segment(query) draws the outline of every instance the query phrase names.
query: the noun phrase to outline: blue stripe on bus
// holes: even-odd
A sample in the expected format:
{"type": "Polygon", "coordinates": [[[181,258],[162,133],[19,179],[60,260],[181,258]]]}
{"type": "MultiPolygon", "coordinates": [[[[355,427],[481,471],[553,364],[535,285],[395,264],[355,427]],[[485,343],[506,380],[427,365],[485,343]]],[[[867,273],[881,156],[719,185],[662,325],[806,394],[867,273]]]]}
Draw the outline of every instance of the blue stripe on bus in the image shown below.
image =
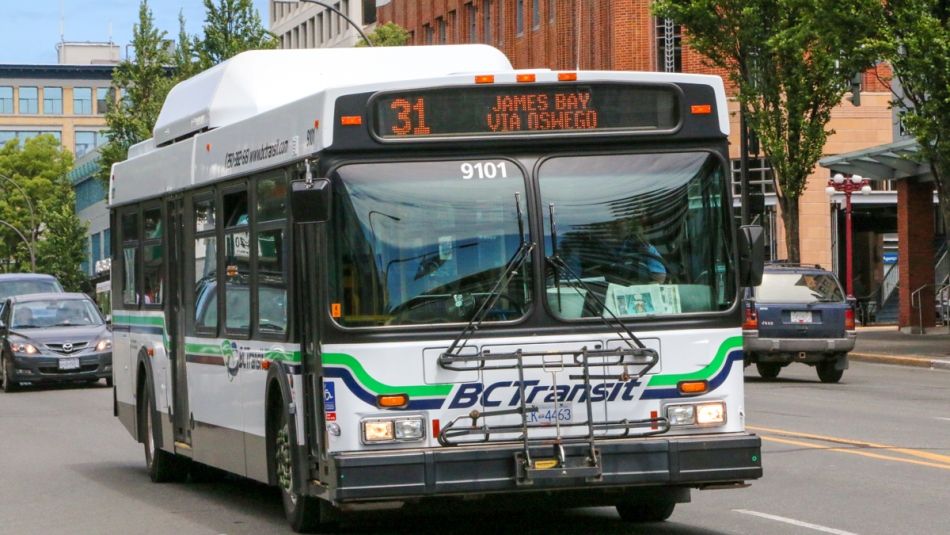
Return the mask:
{"type": "MultiPolygon", "coordinates": [[[[711,392],[720,386],[730,374],[735,362],[742,362],[744,358],[743,350],[736,350],[729,353],[723,367],[713,378],[709,380],[707,393],[711,392]]],[[[640,399],[662,399],[690,397],[679,392],[677,388],[665,388],[661,389],[649,389],[644,392],[640,399]]]]}
{"type": "MultiPolygon", "coordinates": [[[[366,403],[373,406],[377,406],[377,397],[373,394],[363,388],[350,372],[348,368],[332,367],[324,367],[324,373],[325,377],[341,379],[349,390],[361,400],[366,403]]],[[[441,408],[446,398],[430,398],[424,399],[410,400],[408,406],[402,409],[395,410],[433,410],[441,408]]]]}

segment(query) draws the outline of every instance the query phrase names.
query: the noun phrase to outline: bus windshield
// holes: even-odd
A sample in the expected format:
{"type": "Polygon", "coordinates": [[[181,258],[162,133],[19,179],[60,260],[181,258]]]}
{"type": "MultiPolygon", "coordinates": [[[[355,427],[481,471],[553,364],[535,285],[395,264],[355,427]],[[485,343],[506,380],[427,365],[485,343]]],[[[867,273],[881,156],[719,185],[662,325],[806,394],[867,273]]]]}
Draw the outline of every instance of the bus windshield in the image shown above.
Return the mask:
{"type": "MultiPolygon", "coordinates": [[[[509,160],[477,160],[352,164],[339,167],[334,177],[334,200],[330,244],[331,315],[343,326],[360,327],[468,322],[486,300],[508,262],[518,250],[523,238],[519,235],[518,204],[526,215],[525,178],[520,168],[509,160]]],[[[522,317],[530,306],[531,262],[499,292],[500,296],[484,317],[484,321],[511,321],[522,317]]]]}
{"type": "Polygon", "coordinates": [[[547,264],[546,287],[548,305],[557,316],[567,319],[610,315],[635,317],[724,310],[731,307],[736,297],[732,260],[728,203],[724,203],[726,187],[722,161],[709,152],[630,154],[555,157],[541,163],[538,177],[544,216],[546,257],[557,256],[547,264]],[[552,220],[556,242],[552,242],[552,220]]]}

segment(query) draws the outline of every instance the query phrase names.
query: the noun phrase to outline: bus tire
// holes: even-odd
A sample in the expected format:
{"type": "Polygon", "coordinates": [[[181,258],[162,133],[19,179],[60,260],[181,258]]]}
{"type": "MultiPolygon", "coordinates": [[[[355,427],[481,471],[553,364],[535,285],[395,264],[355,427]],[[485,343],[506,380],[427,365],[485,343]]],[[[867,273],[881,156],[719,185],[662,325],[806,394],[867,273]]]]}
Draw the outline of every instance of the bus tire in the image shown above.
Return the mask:
{"type": "Polygon", "coordinates": [[[676,502],[671,499],[652,498],[640,500],[634,499],[616,504],[616,509],[622,520],[633,523],[660,522],[667,520],[672,514],[675,508],[676,502]]]}
{"type": "Polygon", "coordinates": [[[838,383],[842,377],[844,370],[842,369],[837,369],[836,365],[837,361],[835,358],[830,360],[825,360],[817,363],[816,368],[819,379],[823,383],[838,383]]]}
{"type": "Polygon", "coordinates": [[[156,483],[180,481],[185,473],[179,459],[173,454],[165,451],[160,448],[155,424],[158,420],[150,385],[146,379],[140,389],[137,406],[138,412],[139,434],[143,441],[147,472],[151,480],[156,483]]]}
{"type": "Polygon", "coordinates": [[[294,473],[297,468],[293,460],[291,439],[286,411],[277,408],[272,413],[275,419],[272,450],[274,457],[272,465],[275,471],[274,478],[280,490],[285,515],[289,524],[294,531],[300,533],[321,533],[331,527],[330,522],[332,514],[332,505],[317,498],[296,493],[293,488],[294,473]]]}
{"type": "Polygon", "coordinates": [[[768,362],[757,362],[756,365],[757,370],[761,378],[768,380],[773,380],[777,378],[781,370],[781,364],[768,362]]]}

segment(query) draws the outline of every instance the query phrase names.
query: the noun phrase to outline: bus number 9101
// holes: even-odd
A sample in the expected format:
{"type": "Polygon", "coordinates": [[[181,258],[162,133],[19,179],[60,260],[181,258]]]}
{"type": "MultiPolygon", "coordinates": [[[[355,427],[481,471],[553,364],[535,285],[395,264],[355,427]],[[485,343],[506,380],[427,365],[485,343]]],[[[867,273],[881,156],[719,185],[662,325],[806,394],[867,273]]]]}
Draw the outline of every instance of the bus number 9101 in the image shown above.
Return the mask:
{"type": "Polygon", "coordinates": [[[475,163],[465,162],[460,165],[463,180],[477,179],[480,180],[485,179],[508,178],[506,162],[477,162],[475,163]]]}

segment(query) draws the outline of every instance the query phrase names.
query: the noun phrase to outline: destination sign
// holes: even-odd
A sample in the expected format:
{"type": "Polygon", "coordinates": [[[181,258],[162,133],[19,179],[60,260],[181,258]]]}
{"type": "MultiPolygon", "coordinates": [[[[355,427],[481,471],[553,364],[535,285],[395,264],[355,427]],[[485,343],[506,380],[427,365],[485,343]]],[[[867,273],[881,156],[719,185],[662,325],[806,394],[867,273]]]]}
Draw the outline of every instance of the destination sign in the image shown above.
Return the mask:
{"type": "Polygon", "coordinates": [[[378,137],[386,139],[462,136],[485,136],[559,132],[647,130],[672,130],[679,122],[679,104],[676,91],[668,87],[604,83],[606,84],[457,87],[382,94],[373,99],[373,130],[378,137]]]}

